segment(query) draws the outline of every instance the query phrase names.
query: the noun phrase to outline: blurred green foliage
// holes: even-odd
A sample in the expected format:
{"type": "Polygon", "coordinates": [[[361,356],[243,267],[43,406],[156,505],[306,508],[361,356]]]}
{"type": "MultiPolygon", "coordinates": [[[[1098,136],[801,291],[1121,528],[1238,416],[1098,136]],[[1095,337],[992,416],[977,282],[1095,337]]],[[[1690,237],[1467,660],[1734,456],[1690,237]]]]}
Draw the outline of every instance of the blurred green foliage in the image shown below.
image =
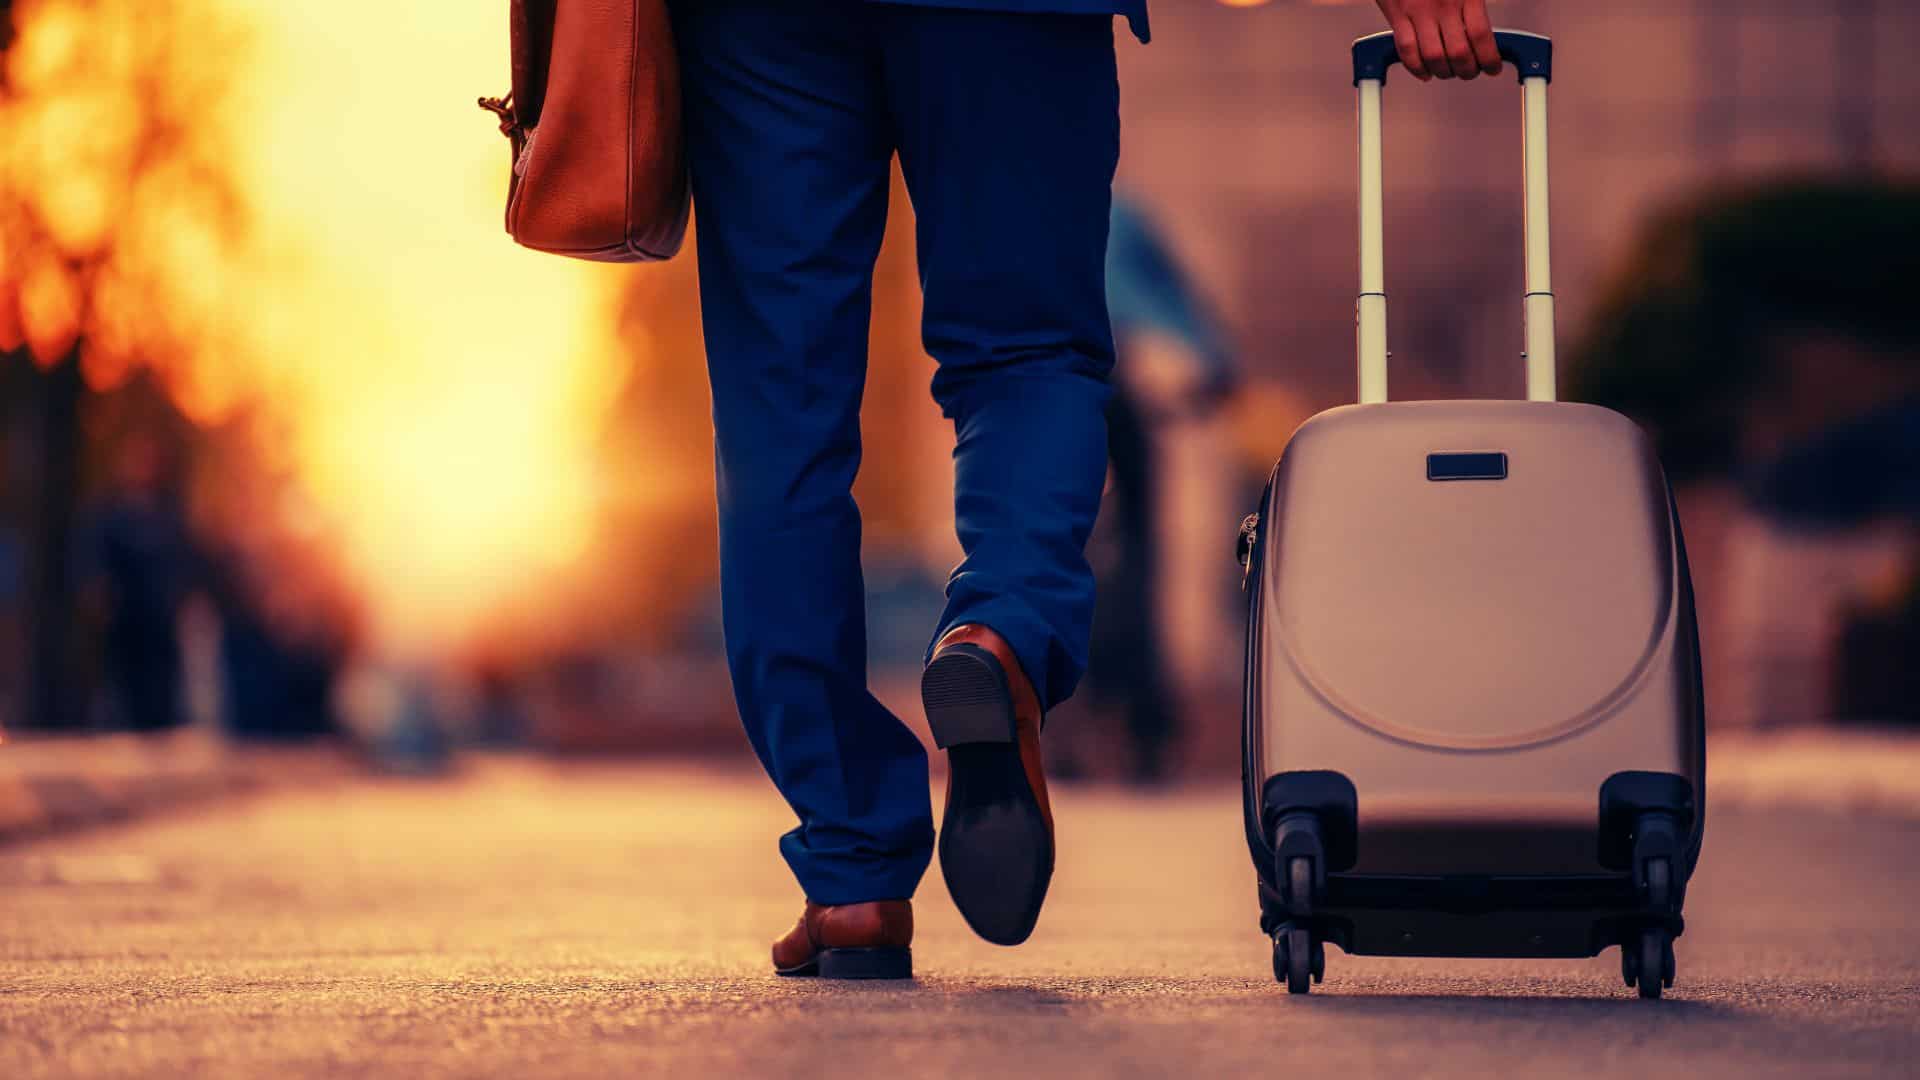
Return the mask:
{"type": "Polygon", "coordinates": [[[1602,404],[1634,416],[1653,430],[1668,468],[1676,480],[1703,477],[1732,465],[1740,411],[1776,372],[1779,358],[1772,344],[1787,332],[1810,330],[1849,336],[1878,348],[1911,352],[1920,334],[1920,183],[1866,178],[1779,181],[1703,191],[1649,218],[1628,257],[1604,286],[1586,336],[1570,351],[1569,388],[1572,399],[1602,404]]]}

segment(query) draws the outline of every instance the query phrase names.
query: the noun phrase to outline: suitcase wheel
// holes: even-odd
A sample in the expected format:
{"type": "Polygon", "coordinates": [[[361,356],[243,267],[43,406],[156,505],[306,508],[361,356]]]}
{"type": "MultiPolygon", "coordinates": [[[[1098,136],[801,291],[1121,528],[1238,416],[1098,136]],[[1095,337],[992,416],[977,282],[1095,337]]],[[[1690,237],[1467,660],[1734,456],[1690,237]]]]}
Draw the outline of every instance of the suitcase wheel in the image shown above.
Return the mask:
{"type": "Polygon", "coordinates": [[[1638,988],[1639,996],[1646,999],[1659,999],[1664,989],[1672,987],[1676,974],[1676,962],[1672,934],[1666,927],[1648,927],[1643,930],[1637,940],[1631,940],[1621,945],[1622,976],[1627,986],[1638,988]]]}
{"type": "MultiPolygon", "coordinates": [[[[1621,942],[1622,977],[1628,987],[1637,987],[1641,998],[1659,999],[1664,989],[1673,986],[1676,973],[1676,961],[1673,948],[1674,928],[1662,922],[1642,927],[1638,935],[1621,942]]],[[[1677,913],[1678,899],[1674,886],[1670,856],[1663,854],[1641,860],[1641,897],[1649,916],[1656,918],[1677,913]]]]}
{"type": "Polygon", "coordinates": [[[1311,915],[1314,896],[1315,860],[1307,856],[1294,856],[1286,859],[1285,875],[1282,879],[1290,914],[1303,917],[1311,915]]]}
{"type": "Polygon", "coordinates": [[[1310,992],[1312,984],[1322,982],[1325,968],[1325,944],[1307,928],[1286,924],[1275,933],[1273,939],[1273,963],[1276,980],[1286,985],[1290,994],[1306,994],[1310,992]]]}
{"type": "Polygon", "coordinates": [[[1643,869],[1645,895],[1648,906],[1655,911],[1667,911],[1672,903],[1671,874],[1670,860],[1664,856],[1647,860],[1643,869]]]}

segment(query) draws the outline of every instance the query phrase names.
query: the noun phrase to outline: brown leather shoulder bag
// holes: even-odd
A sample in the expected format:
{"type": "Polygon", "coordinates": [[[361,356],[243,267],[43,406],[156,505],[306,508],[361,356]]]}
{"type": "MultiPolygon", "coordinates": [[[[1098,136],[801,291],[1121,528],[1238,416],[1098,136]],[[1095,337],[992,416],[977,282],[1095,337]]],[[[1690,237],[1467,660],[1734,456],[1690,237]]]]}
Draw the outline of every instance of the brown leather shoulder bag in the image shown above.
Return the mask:
{"type": "Polygon", "coordinates": [[[505,219],[506,229],[516,242],[539,251],[598,261],[627,262],[667,259],[680,248],[688,221],[689,193],[683,142],[678,69],[665,0],[511,0],[512,91],[507,98],[480,100],[481,106],[496,114],[512,145],[513,161],[505,219]]]}

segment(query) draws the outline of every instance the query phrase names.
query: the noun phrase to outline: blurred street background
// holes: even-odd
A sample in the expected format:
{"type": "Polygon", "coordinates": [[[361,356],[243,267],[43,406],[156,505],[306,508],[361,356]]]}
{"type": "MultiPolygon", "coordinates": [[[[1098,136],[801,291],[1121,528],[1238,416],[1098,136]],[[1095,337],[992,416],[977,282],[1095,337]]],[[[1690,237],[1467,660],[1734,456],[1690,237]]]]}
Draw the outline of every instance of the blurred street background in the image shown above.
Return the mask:
{"type": "MultiPolygon", "coordinates": [[[[718,658],[709,423],[691,255],[660,267],[583,267],[517,250],[495,228],[506,156],[462,100],[503,78],[501,19],[415,4],[398,20],[361,0],[310,11],[226,1],[34,0],[10,5],[0,185],[0,724],[13,737],[195,727],[249,740],[346,733],[392,766],[429,769],[460,743],[556,749],[743,752],[718,658]]],[[[1704,605],[1711,718],[1720,730],[1920,720],[1915,554],[1920,497],[1920,324],[1907,293],[1920,277],[1920,73],[1899,46],[1920,31],[1920,11],[1873,0],[1564,4],[1511,0],[1498,19],[1555,34],[1563,68],[1553,88],[1555,257],[1568,394],[1625,409],[1655,430],[1678,489],[1704,605]]],[[[1126,142],[1113,249],[1114,315],[1126,361],[1114,425],[1114,477],[1095,552],[1103,574],[1102,629],[1087,693],[1054,724],[1068,771],[1144,779],[1233,769],[1241,619],[1229,538],[1296,423],[1352,396],[1353,136],[1344,43],[1377,20],[1369,5],[1165,3],[1152,48],[1123,44],[1126,142]]],[[[1400,76],[1389,93],[1387,151],[1395,397],[1515,396],[1521,391],[1517,99],[1509,78],[1427,87],[1400,76]]],[[[949,430],[926,395],[907,199],[900,196],[878,278],[864,476],[873,671],[885,699],[904,702],[952,562],[949,430]]]]}
{"type": "MultiPolygon", "coordinates": [[[[434,995],[468,978],[499,988],[509,1023],[551,1014],[595,1025],[614,1015],[530,989],[551,979],[583,992],[665,990],[641,1026],[751,1012],[762,947],[796,900],[774,853],[784,811],[753,780],[719,651],[710,424],[692,253],[645,267],[588,266],[516,249],[500,230],[508,152],[472,99],[507,82],[505,4],[211,0],[0,0],[0,1074],[56,1073],[91,1004],[213,994],[236,979],[339,997],[337,1016],[365,1018],[386,985],[434,995]],[[456,961],[437,973],[409,964],[440,949],[456,961]]],[[[1749,1073],[1796,1046],[1867,1072],[1912,1052],[1916,960],[1889,885],[1920,874],[1910,822],[1920,815],[1920,183],[1920,7],[1894,0],[1503,0],[1494,21],[1553,35],[1552,178],[1563,395],[1625,410],[1653,431],[1677,490],[1701,606],[1714,778],[1737,815],[1711,830],[1705,929],[1701,1054],[1740,1044],[1749,1073]],[[1757,866],[1780,856],[1776,833],[1806,840],[1850,905],[1830,941],[1757,866]],[[1788,1020],[1811,965],[1813,1009],[1788,1020]]],[[[1120,40],[1124,147],[1109,273],[1121,364],[1109,492],[1093,549],[1102,589],[1093,667],[1080,697],[1049,720],[1049,755],[1090,846],[1049,920],[1060,936],[1016,962],[965,942],[940,897],[924,966],[958,972],[947,1006],[963,1025],[994,1025],[1014,1003],[1096,1014],[1114,999],[1193,999],[1225,1010],[1221,1064],[1250,1063],[1264,959],[1235,822],[1242,604],[1232,536],[1296,424],[1353,396],[1354,130],[1347,42],[1381,23],[1371,2],[1157,0],[1151,47],[1120,40]],[[1208,907],[1193,939],[1118,953],[1070,946],[1163,922],[1145,870],[1186,843],[1208,907]]],[[[1514,397],[1522,390],[1518,98],[1510,74],[1460,85],[1391,77],[1385,114],[1393,397],[1514,397]]],[[[952,563],[951,432],[928,397],[908,202],[898,182],[876,292],[863,476],[871,671],[876,693],[918,728],[915,680],[952,563]]],[[[1456,993],[1603,994],[1600,969],[1476,966],[1467,975],[1375,962],[1348,989],[1415,996],[1435,977],[1456,993]]],[[[1450,1036],[1533,1038],[1569,1018],[1610,1039],[1652,1038],[1595,1010],[1517,1008],[1519,1027],[1450,1036]]],[[[126,1069],[204,1066],[187,1034],[171,1049],[122,1031],[157,1056],[126,1069]]],[[[1396,997],[1405,1026],[1446,1021],[1455,1008],[1396,997]]],[[[318,1027],[301,1062],[358,1061],[318,1027]]],[[[808,990],[768,1007],[801,1039],[808,990]]],[[[457,1038],[497,1045],[485,1008],[457,1038]]],[[[261,1043],[224,1060],[283,1063],[261,1043]]],[[[219,1011],[154,1020],[213,1025],[219,1011]]]]}

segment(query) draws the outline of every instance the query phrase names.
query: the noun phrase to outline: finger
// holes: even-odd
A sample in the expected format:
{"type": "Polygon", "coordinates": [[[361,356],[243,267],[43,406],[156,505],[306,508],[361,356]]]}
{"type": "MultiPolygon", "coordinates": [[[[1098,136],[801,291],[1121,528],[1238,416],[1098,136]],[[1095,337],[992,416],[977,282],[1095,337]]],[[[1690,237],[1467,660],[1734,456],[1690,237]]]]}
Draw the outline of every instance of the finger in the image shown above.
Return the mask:
{"type": "Polygon", "coordinates": [[[1428,81],[1431,77],[1420,54],[1417,38],[1412,23],[1404,16],[1400,16],[1393,25],[1396,50],[1401,61],[1409,73],[1422,81],[1428,81]]]}
{"type": "Polygon", "coordinates": [[[1468,0],[1464,13],[1464,22],[1469,44],[1482,72],[1489,74],[1500,74],[1502,67],[1498,46],[1484,0],[1468,0]]]}
{"type": "Polygon", "coordinates": [[[1448,65],[1455,76],[1464,80],[1472,80],[1479,75],[1479,65],[1469,44],[1463,20],[1458,12],[1451,12],[1441,17],[1439,25],[1448,65]]]}
{"type": "Polygon", "coordinates": [[[1427,17],[1414,23],[1419,50],[1425,69],[1431,76],[1442,79],[1453,78],[1451,63],[1447,57],[1439,27],[1433,18],[1427,17]]]}

